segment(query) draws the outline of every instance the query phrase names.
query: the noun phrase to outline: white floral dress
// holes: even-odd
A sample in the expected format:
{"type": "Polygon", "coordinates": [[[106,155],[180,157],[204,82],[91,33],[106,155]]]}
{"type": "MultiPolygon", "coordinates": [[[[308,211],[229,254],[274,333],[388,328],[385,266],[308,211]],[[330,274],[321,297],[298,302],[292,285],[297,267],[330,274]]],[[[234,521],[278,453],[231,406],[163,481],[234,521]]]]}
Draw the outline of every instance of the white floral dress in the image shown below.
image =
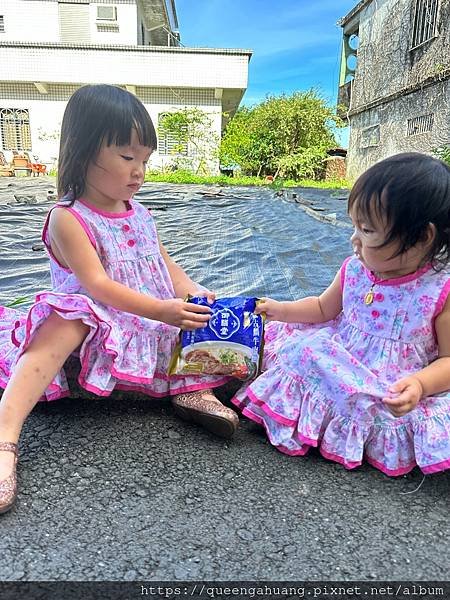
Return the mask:
{"type": "Polygon", "coordinates": [[[343,310],[335,320],[318,325],[269,323],[266,330],[264,367],[265,372],[238,392],[233,400],[246,416],[264,426],[271,443],[284,453],[291,455],[303,455],[313,446],[318,446],[325,457],[351,468],[357,467],[364,459],[388,475],[402,475],[418,465],[425,474],[450,469],[450,391],[422,399],[414,410],[399,418],[394,417],[382,402],[390,385],[400,378],[416,372],[437,358],[438,351],[433,322],[441,311],[450,291],[450,269],[436,272],[429,265],[411,275],[375,283],[373,302],[365,305],[364,298],[374,283],[374,277],[354,256],[344,262],[341,272],[341,283],[343,294],[343,310]]]}

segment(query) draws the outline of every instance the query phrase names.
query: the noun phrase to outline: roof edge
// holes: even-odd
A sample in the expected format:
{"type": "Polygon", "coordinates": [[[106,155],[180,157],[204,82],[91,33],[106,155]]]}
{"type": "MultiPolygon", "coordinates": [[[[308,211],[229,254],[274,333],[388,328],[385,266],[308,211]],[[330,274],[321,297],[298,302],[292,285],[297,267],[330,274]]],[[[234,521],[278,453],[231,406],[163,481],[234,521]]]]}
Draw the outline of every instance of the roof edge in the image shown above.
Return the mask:
{"type": "Polygon", "coordinates": [[[35,48],[60,49],[93,50],[125,51],[127,52],[134,51],[148,53],[156,52],[196,54],[212,54],[235,55],[244,55],[250,57],[253,55],[253,51],[249,49],[225,48],[207,48],[183,47],[151,46],[87,44],[78,44],[47,42],[31,42],[9,41],[0,41],[0,47],[35,48]]]}
{"type": "Polygon", "coordinates": [[[346,15],[340,19],[338,20],[337,25],[342,27],[346,25],[350,20],[364,8],[374,0],[360,0],[360,2],[346,15]]]}

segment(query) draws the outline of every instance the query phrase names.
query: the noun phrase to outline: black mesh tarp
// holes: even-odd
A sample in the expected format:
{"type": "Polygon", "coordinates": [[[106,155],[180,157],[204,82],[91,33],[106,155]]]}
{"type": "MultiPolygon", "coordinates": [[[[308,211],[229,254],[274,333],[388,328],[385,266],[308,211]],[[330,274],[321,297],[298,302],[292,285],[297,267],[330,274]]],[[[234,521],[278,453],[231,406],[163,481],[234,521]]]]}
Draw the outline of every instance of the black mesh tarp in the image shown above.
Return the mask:
{"type": "MultiPolygon", "coordinates": [[[[292,299],[307,295],[319,293],[329,284],[342,261],[351,251],[349,240],[351,230],[346,211],[345,191],[336,192],[308,189],[296,189],[277,193],[267,188],[206,188],[202,186],[174,186],[163,184],[146,184],[136,197],[153,211],[160,237],[170,254],[188,273],[192,278],[223,296],[232,295],[271,296],[278,299],[292,299]]],[[[18,204],[12,196],[10,200],[4,196],[0,208],[0,304],[4,304],[20,296],[27,296],[30,303],[37,292],[49,287],[48,258],[42,248],[40,236],[45,216],[53,202],[39,202],[35,204],[18,204]]]]}

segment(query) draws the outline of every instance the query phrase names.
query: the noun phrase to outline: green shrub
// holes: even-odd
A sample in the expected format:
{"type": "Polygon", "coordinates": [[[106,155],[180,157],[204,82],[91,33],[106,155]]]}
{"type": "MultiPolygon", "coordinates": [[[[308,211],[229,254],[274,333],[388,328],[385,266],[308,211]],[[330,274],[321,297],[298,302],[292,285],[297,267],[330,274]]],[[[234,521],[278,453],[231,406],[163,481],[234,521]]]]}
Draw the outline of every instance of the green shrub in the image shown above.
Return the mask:
{"type": "Polygon", "coordinates": [[[446,144],[434,149],[433,154],[440,159],[450,166],[450,144],[446,144]]]}
{"type": "Polygon", "coordinates": [[[202,176],[194,174],[189,171],[178,170],[173,172],[147,171],[145,178],[145,182],[155,182],[179,184],[198,184],[209,185],[214,184],[224,186],[265,186],[275,190],[279,190],[283,188],[300,187],[312,187],[326,189],[341,189],[349,187],[349,182],[345,180],[326,180],[320,181],[309,179],[294,180],[277,178],[272,183],[268,183],[265,178],[253,176],[246,176],[230,177],[225,175],[213,176],[202,176]]]}

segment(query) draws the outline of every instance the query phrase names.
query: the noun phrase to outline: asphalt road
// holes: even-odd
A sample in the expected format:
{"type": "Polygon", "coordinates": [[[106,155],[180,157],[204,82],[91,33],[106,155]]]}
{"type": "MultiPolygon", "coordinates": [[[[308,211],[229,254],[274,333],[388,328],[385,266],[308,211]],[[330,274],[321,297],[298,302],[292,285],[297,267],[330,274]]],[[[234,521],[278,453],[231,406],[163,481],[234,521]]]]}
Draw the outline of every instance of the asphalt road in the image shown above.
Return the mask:
{"type": "Polygon", "coordinates": [[[305,457],[288,457],[274,450],[252,424],[243,420],[234,441],[224,442],[203,431],[177,420],[167,402],[124,397],[104,400],[70,399],[39,405],[28,420],[22,436],[19,475],[20,492],[16,507],[0,519],[1,558],[0,575],[1,580],[265,580],[442,580],[448,576],[448,505],[450,477],[446,474],[427,476],[417,491],[423,476],[417,471],[398,478],[389,478],[367,465],[350,472],[313,452],[305,457]]]}

